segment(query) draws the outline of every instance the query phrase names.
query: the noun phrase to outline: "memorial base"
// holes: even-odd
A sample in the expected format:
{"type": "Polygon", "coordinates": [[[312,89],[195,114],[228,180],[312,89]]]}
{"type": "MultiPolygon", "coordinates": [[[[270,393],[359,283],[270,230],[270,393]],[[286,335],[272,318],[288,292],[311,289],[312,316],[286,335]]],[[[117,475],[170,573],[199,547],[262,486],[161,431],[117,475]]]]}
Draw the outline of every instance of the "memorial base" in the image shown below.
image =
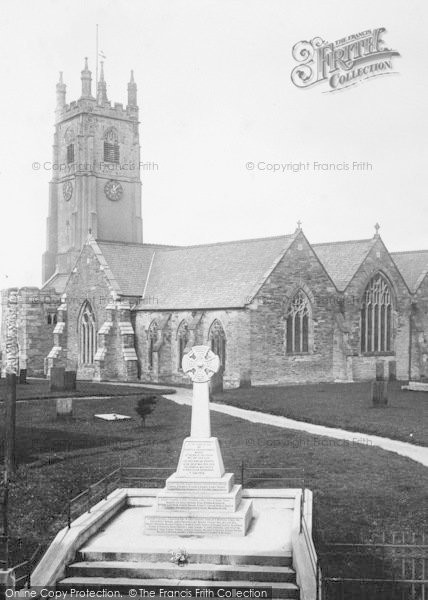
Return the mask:
{"type": "Polygon", "coordinates": [[[196,536],[205,537],[228,536],[245,536],[247,530],[252,518],[252,504],[251,500],[242,500],[237,510],[232,513],[213,511],[209,513],[200,511],[157,511],[150,514],[146,515],[144,525],[144,534],[158,536],[196,536]]]}
{"type": "Polygon", "coordinates": [[[156,498],[156,509],[160,511],[166,510],[177,511],[187,511],[210,512],[214,511],[223,512],[235,512],[241,503],[242,491],[240,485],[234,485],[230,492],[203,492],[199,489],[197,494],[196,491],[171,491],[167,489],[161,491],[156,498]]]}
{"type": "Polygon", "coordinates": [[[177,470],[166,482],[166,487],[158,493],[153,510],[145,516],[144,535],[199,536],[244,536],[252,518],[252,501],[242,500],[242,486],[234,484],[234,474],[225,472],[220,449],[217,438],[189,438],[184,440],[177,470]]]}

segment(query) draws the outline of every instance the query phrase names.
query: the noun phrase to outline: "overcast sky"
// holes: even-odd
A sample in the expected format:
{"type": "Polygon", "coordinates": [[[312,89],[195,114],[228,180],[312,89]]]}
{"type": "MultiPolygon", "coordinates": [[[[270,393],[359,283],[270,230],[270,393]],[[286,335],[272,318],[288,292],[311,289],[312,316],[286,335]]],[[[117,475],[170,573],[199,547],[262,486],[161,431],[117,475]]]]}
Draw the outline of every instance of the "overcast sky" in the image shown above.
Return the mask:
{"type": "Polygon", "coordinates": [[[109,100],[125,103],[130,69],[134,68],[140,107],[142,160],[158,163],[158,171],[142,172],[144,236],[146,242],[189,244],[292,233],[300,218],[309,241],[316,242],[372,237],[376,220],[381,224],[381,234],[390,251],[428,248],[427,229],[428,96],[426,39],[428,28],[428,3],[424,0],[401,1],[287,0],[90,0],[2,1],[0,52],[2,139],[0,154],[1,207],[0,216],[0,287],[41,284],[41,255],[45,248],[49,171],[32,169],[32,162],[51,161],[56,83],[61,69],[67,86],[67,103],[80,96],[80,72],[86,55],[95,76],[95,25],[100,26],[100,47],[106,55],[105,69],[109,100]],[[298,90],[289,78],[295,63],[290,52],[296,42],[319,36],[329,41],[377,27],[385,27],[384,42],[402,55],[393,61],[397,74],[376,78],[338,93],[325,93],[327,85],[298,90]],[[366,161],[373,164],[373,171],[275,173],[245,168],[248,161],[269,163],[366,161]]]}

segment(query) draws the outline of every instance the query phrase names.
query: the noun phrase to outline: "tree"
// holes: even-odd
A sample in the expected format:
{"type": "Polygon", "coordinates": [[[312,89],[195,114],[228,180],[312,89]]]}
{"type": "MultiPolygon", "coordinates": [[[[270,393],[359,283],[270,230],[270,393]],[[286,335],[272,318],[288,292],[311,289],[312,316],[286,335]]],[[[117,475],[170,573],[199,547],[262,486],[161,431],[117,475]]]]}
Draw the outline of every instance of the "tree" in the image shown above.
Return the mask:
{"type": "Polygon", "coordinates": [[[152,413],[155,407],[157,400],[157,395],[145,395],[138,401],[135,410],[141,419],[144,428],[146,422],[146,418],[152,413]]]}

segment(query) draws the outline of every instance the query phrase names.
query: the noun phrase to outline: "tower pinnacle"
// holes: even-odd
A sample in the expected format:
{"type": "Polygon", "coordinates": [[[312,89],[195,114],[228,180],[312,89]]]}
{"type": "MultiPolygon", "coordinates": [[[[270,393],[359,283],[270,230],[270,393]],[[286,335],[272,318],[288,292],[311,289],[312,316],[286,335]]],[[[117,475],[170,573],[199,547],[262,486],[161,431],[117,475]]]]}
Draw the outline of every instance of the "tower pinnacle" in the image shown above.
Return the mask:
{"type": "Polygon", "coordinates": [[[134,80],[134,74],[133,70],[131,70],[130,81],[128,84],[128,106],[133,107],[137,107],[137,86],[134,80]]]}
{"type": "Polygon", "coordinates": [[[108,102],[107,93],[106,83],[104,77],[104,61],[101,61],[101,65],[100,74],[99,80],[97,84],[97,104],[102,105],[106,104],[108,102]]]}
{"type": "Polygon", "coordinates": [[[88,67],[88,59],[89,58],[85,57],[85,64],[84,68],[81,72],[82,90],[82,98],[92,98],[91,89],[91,80],[92,82],[91,72],[88,67]]]}
{"type": "Polygon", "coordinates": [[[56,111],[61,112],[64,107],[66,103],[66,86],[63,82],[63,72],[61,71],[59,75],[59,80],[56,86],[56,111]]]}

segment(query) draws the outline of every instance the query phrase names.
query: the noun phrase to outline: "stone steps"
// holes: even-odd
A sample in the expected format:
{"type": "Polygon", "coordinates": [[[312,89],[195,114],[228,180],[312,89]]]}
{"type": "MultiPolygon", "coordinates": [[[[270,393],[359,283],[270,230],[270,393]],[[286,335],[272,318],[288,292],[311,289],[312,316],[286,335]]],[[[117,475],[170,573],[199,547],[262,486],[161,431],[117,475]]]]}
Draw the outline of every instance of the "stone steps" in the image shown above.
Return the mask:
{"type": "MultiPolygon", "coordinates": [[[[227,554],[211,553],[206,553],[201,550],[191,552],[188,560],[190,564],[231,565],[254,565],[280,567],[290,567],[292,563],[291,554],[265,553],[258,555],[248,555],[229,552],[227,554]]],[[[152,563],[165,562],[169,562],[171,557],[171,552],[133,552],[93,550],[82,548],[77,554],[76,561],[82,562],[89,561],[116,561],[152,563]]]]}
{"type": "Polygon", "coordinates": [[[183,587],[187,590],[203,589],[208,588],[243,588],[256,590],[259,588],[272,588],[272,598],[286,598],[295,600],[299,600],[299,590],[296,584],[288,582],[251,582],[239,580],[223,581],[192,580],[154,579],[149,579],[118,577],[67,577],[57,583],[56,589],[63,592],[67,592],[85,590],[93,591],[104,590],[114,590],[124,594],[128,594],[129,590],[142,589],[149,591],[160,592],[160,590],[177,589],[177,587],[183,587]]]}
{"type": "Polygon", "coordinates": [[[223,565],[204,563],[190,564],[180,567],[171,562],[159,562],[155,564],[151,562],[119,561],[86,561],[74,563],[67,568],[67,576],[76,578],[81,577],[113,578],[118,576],[126,578],[147,578],[185,580],[203,580],[208,582],[223,581],[261,582],[290,582],[295,583],[296,577],[294,570],[289,567],[250,565],[223,565]]]}

